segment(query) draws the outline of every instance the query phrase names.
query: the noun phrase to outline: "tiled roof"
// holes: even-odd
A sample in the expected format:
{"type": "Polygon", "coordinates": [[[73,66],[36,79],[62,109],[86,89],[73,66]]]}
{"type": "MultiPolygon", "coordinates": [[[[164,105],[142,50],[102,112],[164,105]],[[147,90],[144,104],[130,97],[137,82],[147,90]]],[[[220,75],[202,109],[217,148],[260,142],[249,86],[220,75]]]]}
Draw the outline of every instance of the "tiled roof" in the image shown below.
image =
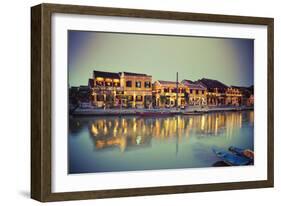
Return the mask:
{"type": "MultiPolygon", "coordinates": [[[[158,84],[165,85],[172,85],[176,86],[176,82],[174,81],[168,81],[162,80],[158,80],[156,81],[160,83],[158,84]]],[[[179,82],[178,85],[179,86],[185,86],[183,84],[179,82]]]]}
{"type": "Polygon", "coordinates": [[[245,97],[249,97],[250,95],[254,94],[254,87],[253,86],[247,87],[236,86],[232,86],[230,87],[235,88],[239,90],[240,90],[240,91],[245,97]]]}
{"type": "Polygon", "coordinates": [[[119,73],[115,73],[111,72],[100,71],[94,70],[93,73],[94,78],[97,77],[110,78],[119,79],[120,77],[119,73]]]}
{"type": "Polygon", "coordinates": [[[140,73],[126,72],[120,72],[119,74],[121,75],[122,74],[126,76],[151,76],[149,75],[140,73]]]}
{"type": "Polygon", "coordinates": [[[181,81],[183,82],[181,83],[185,82],[183,83],[195,84],[195,82],[191,80],[185,79],[181,81]]]}
{"type": "Polygon", "coordinates": [[[176,84],[176,82],[174,81],[167,81],[163,80],[159,80],[157,81],[161,84],[176,84]]]}
{"type": "Polygon", "coordinates": [[[215,80],[203,78],[204,79],[197,80],[196,83],[200,83],[206,87],[206,88],[211,89],[217,88],[220,89],[227,89],[228,87],[228,86],[217,80],[215,80]]]}
{"type": "Polygon", "coordinates": [[[185,85],[186,86],[187,86],[191,89],[204,90],[208,89],[207,88],[200,84],[194,82],[190,80],[183,80],[181,83],[185,85]]]}

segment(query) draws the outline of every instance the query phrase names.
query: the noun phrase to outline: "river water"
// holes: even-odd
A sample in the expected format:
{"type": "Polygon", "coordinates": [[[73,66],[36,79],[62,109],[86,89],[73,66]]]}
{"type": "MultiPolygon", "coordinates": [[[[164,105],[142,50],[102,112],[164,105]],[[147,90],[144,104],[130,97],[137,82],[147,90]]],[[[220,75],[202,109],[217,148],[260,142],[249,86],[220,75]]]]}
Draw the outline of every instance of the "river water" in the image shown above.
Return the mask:
{"type": "Polygon", "coordinates": [[[254,111],[238,111],[236,112],[222,112],[197,115],[179,115],[168,117],[148,117],[128,116],[118,117],[114,116],[96,117],[70,117],[69,122],[68,153],[68,171],[70,174],[83,173],[147,170],[190,168],[195,168],[210,167],[219,164],[219,160],[213,153],[212,148],[215,147],[226,149],[231,146],[254,149],[254,111]]]}

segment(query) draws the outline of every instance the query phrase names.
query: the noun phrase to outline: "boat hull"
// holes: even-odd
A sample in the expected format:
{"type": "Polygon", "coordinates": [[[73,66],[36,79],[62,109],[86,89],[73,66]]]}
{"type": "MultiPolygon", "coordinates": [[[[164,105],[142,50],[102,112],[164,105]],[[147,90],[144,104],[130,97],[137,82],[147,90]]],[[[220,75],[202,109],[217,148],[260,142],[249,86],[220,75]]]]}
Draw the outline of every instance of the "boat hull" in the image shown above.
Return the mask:
{"type": "Polygon", "coordinates": [[[219,159],[226,163],[227,164],[233,166],[239,166],[248,165],[252,163],[251,159],[241,156],[233,154],[234,153],[225,152],[227,151],[217,149],[213,149],[213,151],[219,159]]]}
{"type": "Polygon", "coordinates": [[[231,146],[230,148],[229,146],[229,151],[231,151],[231,152],[240,156],[242,156],[248,158],[252,160],[254,159],[254,152],[248,149],[243,149],[231,146]]]}

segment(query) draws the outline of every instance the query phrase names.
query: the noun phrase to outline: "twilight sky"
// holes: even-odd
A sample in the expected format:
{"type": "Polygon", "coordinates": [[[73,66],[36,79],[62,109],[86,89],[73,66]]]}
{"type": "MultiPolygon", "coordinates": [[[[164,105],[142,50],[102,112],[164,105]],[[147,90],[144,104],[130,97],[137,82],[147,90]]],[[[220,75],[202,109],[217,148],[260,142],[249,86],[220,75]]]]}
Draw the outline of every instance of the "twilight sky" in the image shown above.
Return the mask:
{"type": "Polygon", "coordinates": [[[186,79],[195,80],[204,78],[216,79],[228,85],[248,86],[253,85],[254,71],[254,40],[246,39],[233,39],[217,38],[166,36],[134,34],[94,32],[82,31],[68,31],[68,60],[69,86],[87,85],[88,79],[92,77],[92,71],[97,70],[113,72],[120,72],[124,71],[140,73],[144,73],[152,75],[153,81],[158,80],[165,80],[176,81],[176,72],[179,72],[179,80],[186,79]]]}

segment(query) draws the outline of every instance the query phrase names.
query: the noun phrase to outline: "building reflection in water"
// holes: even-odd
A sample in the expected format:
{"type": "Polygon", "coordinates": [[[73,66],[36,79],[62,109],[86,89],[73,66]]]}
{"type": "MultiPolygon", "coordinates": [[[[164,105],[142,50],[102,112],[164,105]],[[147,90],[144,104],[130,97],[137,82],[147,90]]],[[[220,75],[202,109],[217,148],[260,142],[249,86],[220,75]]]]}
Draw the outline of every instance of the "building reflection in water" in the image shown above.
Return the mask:
{"type": "MultiPolygon", "coordinates": [[[[179,144],[184,137],[188,142],[189,136],[194,136],[198,138],[210,138],[216,136],[222,136],[225,138],[232,138],[237,130],[243,128],[243,121],[253,125],[254,123],[254,112],[249,112],[245,113],[241,112],[226,112],[224,113],[214,113],[190,116],[177,115],[179,116],[149,118],[137,117],[98,117],[87,121],[90,134],[96,150],[103,150],[118,147],[122,152],[132,150],[139,148],[150,147],[152,139],[154,138],[160,141],[165,141],[175,138],[179,144]]],[[[83,122],[75,119],[70,123],[71,129],[75,131],[80,129],[83,122]]]]}

